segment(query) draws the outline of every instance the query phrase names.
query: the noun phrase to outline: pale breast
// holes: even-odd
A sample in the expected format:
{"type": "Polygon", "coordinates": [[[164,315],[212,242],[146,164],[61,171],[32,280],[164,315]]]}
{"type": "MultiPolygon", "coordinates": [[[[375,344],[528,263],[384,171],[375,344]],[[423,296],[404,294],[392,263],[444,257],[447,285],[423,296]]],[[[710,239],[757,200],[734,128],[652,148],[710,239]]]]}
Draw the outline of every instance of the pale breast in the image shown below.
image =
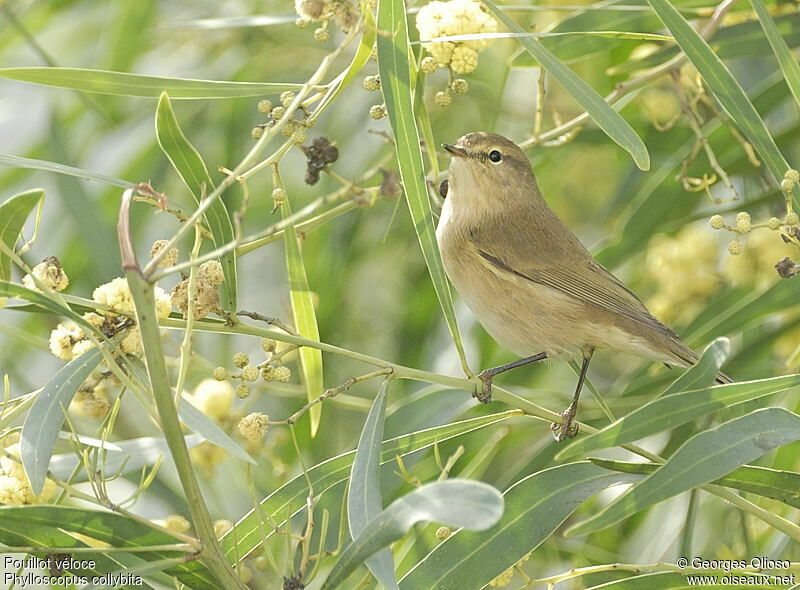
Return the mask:
{"type": "Polygon", "coordinates": [[[446,200],[437,230],[437,239],[446,273],[462,298],[488,333],[502,346],[521,356],[528,356],[542,352],[553,358],[579,354],[584,346],[579,335],[580,306],[571,298],[552,288],[534,283],[496,268],[481,256],[470,241],[464,223],[454,223],[452,208],[446,200]]]}

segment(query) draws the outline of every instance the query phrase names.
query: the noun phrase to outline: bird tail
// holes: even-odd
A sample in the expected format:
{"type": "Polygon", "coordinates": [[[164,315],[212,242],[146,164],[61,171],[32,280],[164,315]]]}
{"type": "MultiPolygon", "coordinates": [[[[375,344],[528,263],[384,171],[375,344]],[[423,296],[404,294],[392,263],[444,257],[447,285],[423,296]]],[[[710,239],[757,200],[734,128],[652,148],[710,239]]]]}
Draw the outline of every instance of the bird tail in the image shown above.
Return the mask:
{"type": "MultiPolygon", "coordinates": [[[[669,351],[679,364],[681,364],[687,368],[695,365],[699,359],[699,355],[694,351],[688,347],[679,340],[673,340],[673,346],[671,346],[669,351]]],[[[715,379],[716,383],[723,384],[733,383],[735,381],[723,372],[719,372],[715,379]]]]}

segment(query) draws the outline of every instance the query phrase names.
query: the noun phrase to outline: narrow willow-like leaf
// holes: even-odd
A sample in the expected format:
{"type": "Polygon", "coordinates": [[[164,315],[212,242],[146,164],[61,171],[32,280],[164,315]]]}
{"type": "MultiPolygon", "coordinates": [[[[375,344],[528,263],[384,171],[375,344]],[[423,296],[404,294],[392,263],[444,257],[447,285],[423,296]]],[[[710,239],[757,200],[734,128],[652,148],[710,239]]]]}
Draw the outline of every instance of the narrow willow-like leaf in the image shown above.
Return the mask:
{"type": "Polygon", "coordinates": [[[570,36],[600,37],[622,39],[660,41],[674,41],[673,37],[657,34],[620,31],[566,31],[564,32],[509,32],[465,34],[443,36],[430,39],[424,39],[411,44],[416,44],[428,42],[450,42],[493,39],[516,38],[520,39],[525,38],[531,39],[570,36]]]}
{"type": "MultiPolygon", "coordinates": [[[[389,380],[385,379],[376,396],[363,428],[356,451],[350,478],[348,497],[348,523],[351,537],[355,539],[364,532],[369,521],[376,517],[382,510],[382,500],[380,482],[380,459],[385,419],[386,402],[389,380]]],[[[366,565],[386,589],[397,589],[397,584],[392,554],[389,549],[383,549],[365,561],[366,565]]]]}
{"type": "Polygon", "coordinates": [[[503,497],[495,488],[477,481],[451,479],[424,485],[397,500],[371,520],[360,535],[343,550],[321,590],[334,590],[366,559],[380,549],[399,539],[415,524],[421,522],[434,522],[453,527],[462,527],[468,530],[483,531],[494,525],[502,517],[504,505],[503,497]]]}
{"type": "Polygon", "coordinates": [[[575,441],[556,456],[560,460],[582,455],[588,452],[613,446],[617,446],[674,428],[716,410],[787,390],[800,384],[800,375],[789,375],[759,380],[714,386],[675,394],[659,398],[637,409],[607,426],[598,432],[575,441]]]}
{"type": "Polygon", "coordinates": [[[48,161],[21,157],[8,154],[4,154],[0,153],[0,166],[6,166],[16,168],[36,169],[99,182],[124,188],[128,188],[134,185],[134,183],[99,173],[84,169],[48,161]]]}
{"type": "Polygon", "coordinates": [[[258,463],[249,455],[245,449],[208,417],[186,400],[182,399],[178,409],[178,412],[181,422],[192,431],[196,433],[206,440],[228,451],[234,456],[253,465],[258,463]]]}
{"type": "MultiPolygon", "coordinates": [[[[780,182],[789,166],[776,144],[765,124],[738,82],[704,39],[691,26],[669,0],[647,0],[651,6],[695,67],[716,98],[754,147],[776,180],[780,182]]],[[[800,205],[800,195],[795,200],[796,205],[800,205]]]]}
{"type": "MultiPolygon", "coordinates": [[[[44,189],[32,189],[14,195],[5,200],[0,206],[0,240],[12,253],[25,223],[30,214],[42,201],[44,197],[44,189]]],[[[0,250],[0,280],[9,281],[11,277],[12,259],[0,250]]]]}
{"type": "MultiPolygon", "coordinates": [[[[312,294],[309,286],[304,262],[296,229],[294,224],[288,224],[284,230],[284,239],[288,277],[290,286],[290,296],[294,326],[300,336],[316,341],[320,340],[319,332],[312,294]]],[[[303,347],[299,351],[300,363],[306,389],[307,399],[311,401],[318,398],[322,393],[324,380],[323,373],[322,355],[319,349],[303,347]]],[[[315,437],[321,418],[321,404],[316,404],[309,409],[311,436],[315,437]]],[[[284,220],[291,215],[291,208],[287,198],[281,205],[281,213],[284,220]]]]}
{"type": "MultiPolygon", "coordinates": [[[[101,575],[106,572],[113,571],[119,567],[118,557],[112,554],[104,553],[99,548],[97,553],[86,551],[90,546],[49,523],[42,524],[24,521],[13,517],[6,519],[5,517],[19,511],[28,510],[32,507],[22,506],[17,507],[4,506],[0,508],[0,544],[7,547],[18,547],[22,548],[35,547],[43,547],[41,554],[48,554],[47,548],[82,548],[79,559],[84,560],[90,560],[94,562],[94,568],[69,568],[65,570],[77,576],[86,576],[101,575]]],[[[7,588],[12,587],[9,578],[4,578],[4,584],[7,588]]],[[[7,565],[6,572],[11,570],[7,565]]],[[[24,550],[17,553],[26,553],[24,550]]],[[[17,584],[17,589],[22,586],[17,584]]],[[[19,515],[24,516],[24,512],[19,515]]]]}
{"type": "Polygon", "coordinates": [[[730,341],[723,337],[715,340],[705,349],[697,363],[688,369],[671,384],[660,396],[666,396],[676,393],[688,391],[713,384],[720,369],[730,354],[730,341]]]}
{"type": "MultiPolygon", "coordinates": [[[[745,465],[720,478],[715,480],[712,483],[756,494],[780,501],[796,508],[800,508],[800,473],[773,469],[759,466],[745,465]]],[[[608,469],[629,473],[651,474],[662,465],[653,463],[636,463],[593,458],[588,458],[592,463],[608,469]]]]}
{"type": "MultiPolygon", "coordinates": [[[[144,437],[112,443],[119,450],[107,448],[110,443],[104,443],[105,453],[102,468],[106,474],[127,473],[138,470],[145,466],[154,465],[161,457],[170,462],[169,450],[164,438],[153,437],[144,437]]],[[[56,477],[66,481],[72,477],[72,483],[87,481],[88,477],[83,469],[75,475],[75,470],[83,465],[83,461],[73,453],[64,453],[51,456],[50,465],[50,471],[56,477]]],[[[197,433],[185,436],[187,448],[192,448],[201,443],[203,439],[197,433]]]]}
{"type": "Polygon", "coordinates": [[[161,25],[161,28],[185,30],[198,30],[242,28],[263,27],[293,23],[297,20],[297,14],[288,14],[284,15],[256,15],[212,18],[183,21],[178,21],[161,25]]]}
{"type": "Polygon", "coordinates": [[[781,35],[762,0],[750,0],[770,45],[774,53],[789,88],[800,107],[800,64],[781,35]]]}
{"type": "Polygon", "coordinates": [[[37,397],[24,422],[20,439],[20,457],[34,494],[38,495],[43,489],[50,461],[64,418],[65,413],[74,395],[103,358],[99,349],[94,348],[68,363],[53,375],[37,397]]]}
{"type": "Polygon", "coordinates": [[[416,125],[413,104],[413,95],[411,83],[407,24],[403,0],[380,0],[378,14],[378,29],[392,33],[377,36],[378,62],[382,90],[396,146],[398,166],[411,216],[438,299],[465,372],[469,372],[457,323],[450,290],[443,267],[435,235],[435,230],[430,203],[425,184],[419,133],[416,125]]]}
{"type": "MultiPolygon", "coordinates": [[[[315,494],[321,494],[335,485],[345,480],[349,475],[356,451],[350,451],[322,462],[308,469],[306,474],[300,474],[273,492],[261,501],[260,510],[274,518],[280,527],[287,516],[291,516],[304,509],[306,498],[309,492],[308,481],[312,485],[315,494]]],[[[429,448],[433,445],[500,422],[510,417],[519,415],[518,411],[508,411],[405,434],[382,442],[381,464],[395,461],[397,456],[403,456],[418,451],[429,448]]],[[[274,534],[271,528],[265,535],[257,512],[253,509],[237,523],[235,534],[227,534],[221,541],[226,556],[231,559],[244,557],[256,548],[260,543],[274,534]]]]}
{"type": "Polygon", "coordinates": [[[128,73],[77,68],[51,67],[21,67],[19,68],[0,68],[0,77],[20,81],[93,93],[158,99],[163,92],[168,92],[173,99],[212,99],[259,96],[278,93],[288,90],[299,90],[302,84],[240,82],[203,80],[141,75],[128,73]]]}
{"type": "MultiPolygon", "coordinates": [[[[160,147],[184,182],[198,204],[214,190],[214,184],[200,155],[183,133],[174,114],[168,94],[164,93],[160,97],[156,113],[156,135],[160,147]]],[[[212,235],[215,247],[219,248],[235,240],[234,231],[227,208],[220,197],[215,200],[205,212],[205,218],[212,235]]],[[[224,275],[222,302],[223,309],[231,313],[236,312],[237,284],[237,268],[235,251],[229,251],[220,257],[224,275]]]]}
{"type": "MultiPolygon", "coordinates": [[[[31,531],[50,530],[62,535],[67,531],[79,534],[114,547],[145,548],[149,546],[161,546],[181,543],[175,537],[124,516],[112,512],[55,505],[41,505],[37,506],[0,507],[0,542],[13,546],[55,547],[84,546],[74,538],[70,543],[65,538],[54,539],[52,534],[44,538],[39,534],[28,535],[24,540],[11,534],[13,530],[31,531]],[[52,525],[58,523],[57,528],[52,525]]],[[[172,575],[180,576],[191,588],[210,589],[216,588],[214,578],[196,561],[180,564],[166,571],[172,575]]],[[[178,547],[173,551],[162,549],[151,551],[137,551],[136,556],[150,560],[165,559],[186,553],[187,549],[178,547]]],[[[109,572],[118,568],[114,566],[109,572]]]]}
{"type": "MultiPolygon", "coordinates": [[[[520,42],[542,66],[578,103],[607,135],[621,147],[630,153],[637,166],[643,170],[648,170],[650,166],[649,154],[645,145],[633,128],[590,86],[540,43],[527,37],[521,37],[520,42]]],[[[491,0],[482,0],[483,4],[491,11],[497,20],[513,33],[527,33],[516,22],[505,14],[491,0]]]]}
{"type": "Polygon", "coordinates": [[[594,516],[570,528],[566,533],[571,536],[583,535],[606,528],[646,508],[683,492],[703,485],[726,475],[738,467],[763,455],[770,450],[800,439],[800,416],[781,408],[767,408],[758,410],[723,424],[714,429],[697,434],[680,447],[661,468],[611,503],[594,516]]]}
{"type": "Polygon", "coordinates": [[[541,544],[587,499],[602,490],[614,485],[636,481],[642,476],[608,471],[584,461],[555,467],[538,472],[519,481],[504,493],[505,511],[500,521],[492,528],[481,533],[462,531],[452,536],[438,546],[415,566],[401,581],[400,590],[416,590],[422,588],[434,588],[438,590],[460,590],[466,588],[482,588],[541,544]]]}

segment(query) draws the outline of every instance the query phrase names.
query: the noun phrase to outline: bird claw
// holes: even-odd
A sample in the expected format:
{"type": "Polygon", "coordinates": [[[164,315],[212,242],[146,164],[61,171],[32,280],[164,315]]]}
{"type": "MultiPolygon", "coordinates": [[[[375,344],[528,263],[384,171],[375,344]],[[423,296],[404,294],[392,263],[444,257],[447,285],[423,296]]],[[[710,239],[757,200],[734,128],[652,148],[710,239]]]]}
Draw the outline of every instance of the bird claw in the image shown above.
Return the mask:
{"type": "Polygon", "coordinates": [[[571,405],[561,414],[562,418],[562,422],[560,423],[555,422],[551,424],[551,429],[553,433],[554,440],[557,442],[562,442],[568,438],[574,438],[577,434],[579,430],[578,424],[573,423],[577,410],[576,406],[571,405]]]}
{"type": "Polygon", "coordinates": [[[492,386],[494,374],[484,371],[477,375],[477,377],[483,384],[482,390],[476,389],[472,395],[482,403],[490,403],[492,400],[492,386]]]}

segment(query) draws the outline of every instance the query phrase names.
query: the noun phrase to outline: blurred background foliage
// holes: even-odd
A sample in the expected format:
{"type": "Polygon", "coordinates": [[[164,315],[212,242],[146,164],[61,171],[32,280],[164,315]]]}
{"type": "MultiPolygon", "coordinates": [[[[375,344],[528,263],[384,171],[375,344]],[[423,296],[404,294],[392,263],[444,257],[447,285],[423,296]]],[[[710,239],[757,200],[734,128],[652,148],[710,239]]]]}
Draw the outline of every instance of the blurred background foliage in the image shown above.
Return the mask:
{"type": "MultiPolygon", "coordinates": [[[[590,123],[558,145],[532,147],[528,152],[545,199],[592,251],[698,351],[719,335],[731,338],[733,350],[725,369],[737,381],[796,372],[800,342],[800,313],[794,279],[780,279],[773,264],[797,250],[764,227],[740,237],[745,249],[736,257],[727,252],[734,233],[712,230],[708,218],[719,213],[733,226],[737,212],[747,211],[755,224],[786,216],[784,197],[764,166],[757,166],[712,101],[695,103],[698,122],[731,186],[723,184],[704,151],[690,158],[697,141],[681,103],[705,93],[690,65],[650,83],[621,111],[651,152],[651,170],[639,171],[629,156],[590,123]]],[[[187,78],[303,83],[343,35],[333,27],[330,41],[315,42],[312,30],[294,27],[293,7],[284,1],[234,0],[230,2],[127,0],[105,2],[0,0],[0,66],[58,65],[187,78]],[[282,23],[266,26],[199,26],[195,19],[254,15],[286,15],[282,23]]],[[[302,249],[322,341],[413,367],[454,375],[462,374],[402,194],[391,194],[342,215],[303,236],[302,249]]],[[[0,152],[68,164],[135,182],[145,181],[188,209],[193,201],[157,145],[154,132],[155,100],[88,94],[0,79],[0,152]]],[[[688,538],[685,526],[688,496],[683,495],[587,538],[551,537],[523,567],[535,578],[599,562],[669,562],[690,538],[694,554],[720,558],[764,554],[775,556],[787,542],[778,532],[751,524],[716,498],[699,498],[688,538]]],[[[31,267],[46,256],[57,255],[70,278],[69,293],[89,297],[94,288],[122,274],[114,229],[122,191],[117,187],[24,168],[1,167],[0,192],[4,197],[36,186],[45,188],[44,211],[36,243],[24,257],[31,267]]],[[[467,77],[470,89],[445,108],[434,105],[434,95],[448,84],[445,70],[426,77],[424,98],[437,145],[476,130],[492,130],[521,142],[531,137],[540,71],[512,39],[501,39],[480,54],[480,66],[467,77]]],[[[800,162],[800,114],[748,2],[736,2],[712,43],[759,110],[788,162],[800,162]]],[[[464,449],[449,474],[474,476],[502,489],[530,473],[557,463],[547,423],[518,418],[441,444],[442,458],[464,449]]],[[[371,120],[368,109],[383,100],[361,88],[361,77],[378,73],[371,60],[358,79],[329,107],[307,137],[325,136],[336,143],[341,156],[330,168],[344,179],[353,179],[391,155],[388,119],[371,120]]],[[[257,98],[173,101],[176,117],[217,181],[220,167],[234,167],[252,146],[251,129],[266,119],[256,109],[257,98]]],[[[678,52],[672,43],[573,35],[545,39],[543,43],[603,96],[639,70],[659,64],[678,52]]],[[[0,369],[10,379],[12,396],[41,387],[62,363],[48,352],[47,338],[60,319],[43,314],[3,311],[0,327],[0,369]]],[[[392,385],[384,438],[495,411],[498,407],[478,405],[466,392],[396,380],[392,385]]],[[[573,0],[546,2],[533,10],[510,12],[523,26],[538,31],[602,31],[665,32],[651,11],[613,11],[620,2],[602,2],[584,11],[573,0]]],[[[306,467],[353,448],[378,384],[370,380],[324,405],[319,435],[312,440],[306,427],[295,429],[306,467]]],[[[616,354],[599,353],[589,376],[617,415],[628,413],[661,391],[679,372],[616,354]]],[[[240,258],[240,308],[291,319],[283,245],[278,241],[240,258]]],[[[253,506],[243,463],[205,446],[193,452],[201,467],[201,484],[214,518],[235,520],[253,506]]],[[[567,365],[539,365],[507,373],[498,381],[552,410],[561,410],[571,396],[575,375],[567,365]]],[[[302,466],[285,428],[273,427],[254,452],[260,464],[251,473],[259,499],[302,471],[302,466]]],[[[257,410],[281,420],[306,403],[292,358],[293,377],[288,385],[261,383],[222,420],[229,430],[244,413],[257,410]]],[[[187,389],[192,389],[239,350],[258,358],[257,338],[198,333],[187,389]]],[[[281,172],[293,211],[342,186],[326,173],[315,186],[304,183],[305,156],[295,148],[281,161],[281,172]]],[[[514,360],[513,355],[493,343],[456,296],[456,309],[471,368],[476,370],[514,360]]],[[[187,512],[175,476],[166,465],[132,508],[147,519],[187,512]]],[[[145,205],[134,206],[135,245],[143,258],[155,239],[170,237],[179,225],[173,217],[145,205]]],[[[249,206],[242,226],[248,235],[279,219],[272,211],[270,173],[263,173],[248,180],[249,206]]],[[[547,77],[543,109],[544,131],[582,113],[574,101],[547,77]]],[[[126,398],[115,426],[114,439],[159,435],[137,404],[126,398]]],[[[797,56],[800,28],[797,2],[767,2],[782,35],[797,56]]],[[[434,524],[416,529],[398,568],[403,573],[437,543],[434,524]]],[[[364,372],[364,366],[347,357],[324,354],[326,388],[364,372]]],[[[796,442],[764,457],[758,464],[800,471],[796,442]]],[[[406,460],[406,467],[423,481],[439,474],[432,451],[406,460]]],[[[382,469],[385,498],[410,489],[393,464],[382,469]]],[[[657,449],[679,444],[700,425],[691,424],[647,442],[657,449]]],[[[705,0],[676,1],[689,19],[708,16],[713,5],[705,0]]],[[[606,423],[597,404],[587,394],[578,417],[597,426],[606,423]]],[[[330,530],[337,531],[343,484],[320,500],[334,514],[330,530]]],[[[110,491],[123,499],[139,485],[136,473],[114,482],[110,491]]],[[[76,428],[93,435],[99,421],[75,413],[76,428]]],[[[223,196],[231,211],[239,207],[244,193],[237,185],[223,196]]],[[[271,571],[253,580],[254,587],[277,588],[279,579],[271,571]]],[[[177,355],[182,333],[172,331],[165,340],[168,354],[177,355]]],[[[758,400],[726,411],[729,418],[768,403],[758,400]]],[[[779,403],[796,412],[800,403],[795,390],[779,403]]],[[[588,513],[609,499],[606,491],[581,509],[588,513]]],[[[609,579],[609,573],[586,578],[587,586],[609,579]]],[[[345,53],[330,71],[343,70],[350,57],[345,53]]],[[[382,183],[379,172],[365,181],[365,187],[382,183]]],[[[441,179],[427,176],[433,195],[441,179]]],[[[439,153],[439,166],[446,170],[447,158],[439,153]]],[[[185,256],[192,244],[179,244],[185,256]]],[[[174,278],[160,285],[171,290],[174,278]]]]}

